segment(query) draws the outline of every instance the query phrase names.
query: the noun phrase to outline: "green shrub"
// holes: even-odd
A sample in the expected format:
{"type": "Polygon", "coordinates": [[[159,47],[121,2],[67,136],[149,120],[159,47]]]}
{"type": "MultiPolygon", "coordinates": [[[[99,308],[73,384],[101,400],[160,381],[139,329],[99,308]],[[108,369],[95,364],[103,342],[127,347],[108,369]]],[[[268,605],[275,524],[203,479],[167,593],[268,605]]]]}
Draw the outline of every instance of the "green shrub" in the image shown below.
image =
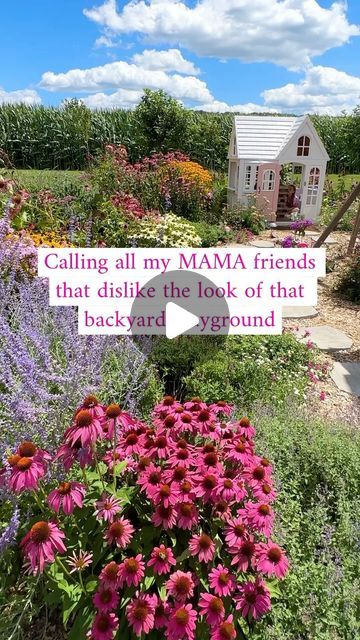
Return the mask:
{"type": "Polygon", "coordinates": [[[360,301],[360,254],[350,259],[349,263],[340,277],[335,290],[344,298],[359,305],[360,301]]]}
{"type": "Polygon", "coordinates": [[[233,238],[232,234],[227,232],[224,227],[219,226],[205,222],[196,222],[192,224],[195,228],[196,232],[201,238],[201,247],[213,247],[223,242],[229,241],[233,238]]]}
{"type": "Polygon", "coordinates": [[[236,231],[238,231],[245,228],[257,235],[266,228],[266,224],[264,216],[256,207],[255,202],[246,206],[240,205],[236,205],[227,209],[224,214],[224,222],[230,226],[236,231]]]}
{"type": "Polygon", "coordinates": [[[222,349],[212,358],[196,364],[193,371],[184,379],[189,395],[200,395],[206,402],[213,402],[217,398],[223,398],[245,408],[250,408],[253,402],[260,400],[271,400],[276,404],[281,406],[291,394],[302,398],[309,381],[309,362],[312,357],[307,346],[298,342],[291,332],[279,336],[245,336],[229,337],[224,341],[222,349]]]}
{"type": "Polygon", "coordinates": [[[277,503],[279,514],[279,525],[275,535],[281,541],[289,556],[291,564],[290,571],[282,585],[281,594],[269,617],[257,626],[253,640],[354,640],[360,636],[360,601],[359,597],[360,577],[359,569],[360,563],[359,531],[360,509],[358,498],[360,490],[360,469],[359,464],[360,432],[343,424],[336,426],[315,418],[308,413],[304,416],[295,407],[273,417],[263,414],[253,419],[257,426],[257,439],[261,452],[274,462],[275,474],[280,491],[277,503]]]}

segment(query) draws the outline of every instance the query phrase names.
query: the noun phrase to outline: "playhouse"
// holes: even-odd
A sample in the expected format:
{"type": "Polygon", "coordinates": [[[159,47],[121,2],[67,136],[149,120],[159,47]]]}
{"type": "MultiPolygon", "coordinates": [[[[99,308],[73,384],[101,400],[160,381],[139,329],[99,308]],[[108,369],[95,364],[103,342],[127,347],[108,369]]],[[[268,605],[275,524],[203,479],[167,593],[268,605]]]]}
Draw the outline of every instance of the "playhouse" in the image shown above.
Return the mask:
{"type": "Polygon", "coordinates": [[[296,188],[296,201],[300,217],[316,220],[320,214],[327,164],[329,157],[323,144],[308,116],[294,117],[270,116],[235,116],[228,154],[229,163],[228,178],[228,201],[231,206],[237,203],[246,205],[251,198],[255,198],[257,206],[261,209],[267,219],[287,222],[291,217],[289,202],[289,192],[292,183],[296,188]],[[286,179],[283,178],[286,170],[286,179]]]}

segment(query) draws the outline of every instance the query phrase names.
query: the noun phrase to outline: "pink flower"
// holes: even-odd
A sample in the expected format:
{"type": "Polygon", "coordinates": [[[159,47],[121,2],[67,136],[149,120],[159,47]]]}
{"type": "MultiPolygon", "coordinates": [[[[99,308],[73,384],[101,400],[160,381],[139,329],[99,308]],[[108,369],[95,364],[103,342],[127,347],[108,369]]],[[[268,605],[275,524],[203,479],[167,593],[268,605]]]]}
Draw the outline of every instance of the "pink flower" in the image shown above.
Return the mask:
{"type": "Polygon", "coordinates": [[[271,609],[270,593],[266,587],[264,582],[257,579],[256,582],[248,582],[239,586],[240,595],[235,596],[236,605],[236,609],[241,611],[241,615],[245,618],[257,620],[271,609]]]}
{"type": "Polygon", "coordinates": [[[87,395],[84,399],[80,407],[76,410],[75,416],[82,410],[86,410],[90,412],[93,417],[99,419],[103,418],[105,415],[105,406],[100,404],[96,396],[94,395],[87,395]]]}
{"type": "Polygon", "coordinates": [[[263,503],[269,502],[273,502],[276,498],[276,494],[274,488],[270,482],[264,482],[256,487],[253,487],[252,492],[256,499],[263,503]]]}
{"type": "Polygon", "coordinates": [[[87,409],[81,409],[75,416],[73,425],[65,431],[65,438],[67,442],[73,446],[80,441],[82,447],[96,443],[96,440],[103,437],[103,431],[100,420],[96,417],[87,409]]]}
{"type": "Polygon", "coordinates": [[[43,572],[45,564],[49,564],[54,561],[56,552],[61,553],[66,553],[66,548],[63,542],[65,535],[53,522],[39,521],[33,525],[21,542],[21,546],[24,554],[30,562],[31,570],[36,571],[43,572]]]}
{"type": "Polygon", "coordinates": [[[244,465],[248,465],[251,461],[253,457],[252,450],[250,444],[242,437],[232,441],[225,447],[226,453],[226,460],[232,460],[236,462],[240,462],[244,465]]]}
{"type": "Polygon", "coordinates": [[[167,606],[159,597],[155,608],[155,613],[154,628],[157,629],[164,628],[167,624],[167,615],[166,617],[167,606]]]}
{"type": "Polygon", "coordinates": [[[130,522],[122,517],[112,522],[106,532],[104,537],[110,545],[114,544],[118,547],[123,549],[129,544],[133,536],[134,528],[130,522]]]}
{"type": "Polygon", "coordinates": [[[154,490],[152,495],[152,499],[156,505],[161,503],[164,507],[173,506],[178,502],[179,493],[175,486],[163,483],[157,486],[154,490]]]}
{"type": "Polygon", "coordinates": [[[326,399],[326,393],[325,391],[321,391],[319,397],[321,401],[325,401],[326,399]]]}
{"type": "Polygon", "coordinates": [[[93,597],[93,601],[94,605],[98,611],[105,613],[112,611],[116,609],[119,602],[119,597],[117,593],[111,589],[100,586],[100,589],[95,593],[93,597]]]}
{"type": "Polygon", "coordinates": [[[131,557],[124,560],[119,566],[119,572],[120,586],[122,587],[126,583],[128,587],[133,586],[137,587],[141,581],[144,576],[145,570],[145,565],[142,559],[142,555],[139,554],[135,557],[131,557]]]}
{"type": "Polygon", "coordinates": [[[67,443],[62,444],[56,453],[55,460],[61,459],[63,463],[65,471],[69,471],[75,462],[78,461],[81,468],[92,465],[94,460],[92,451],[90,447],[91,446],[81,447],[78,442],[74,447],[67,443]]]}
{"type": "Polygon", "coordinates": [[[80,483],[71,481],[72,482],[61,482],[58,487],[58,488],[51,491],[48,497],[48,504],[57,514],[61,508],[66,515],[70,515],[74,510],[76,506],[82,509],[83,499],[86,491],[85,486],[80,483]]]}
{"type": "Polygon", "coordinates": [[[215,553],[215,545],[211,538],[207,534],[201,533],[203,534],[196,535],[191,538],[189,542],[189,549],[192,556],[198,556],[200,562],[209,562],[213,560],[215,553]]]}
{"type": "Polygon", "coordinates": [[[238,546],[229,551],[235,555],[231,563],[232,565],[236,565],[239,571],[247,571],[250,567],[254,565],[254,559],[256,548],[253,537],[252,536],[247,539],[243,540],[238,546]]]}
{"type": "Polygon", "coordinates": [[[169,595],[171,595],[176,601],[180,602],[184,602],[188,599],[192,597],[194,592],[194,582],[192,576],[190,572],[185,573],[181,571],[177,571],[173,574],[172,574],[166,583],[166,589],[169,595]]]}
{"type": "Polygon", "coordinates": [[[227,568],[222,566],[223,565],[218,564],[217,567],[212,569],[209,575],[209,582],[210,586],[218,596],[227,596],[231,595],[234,590],[236,586],[236,582],[234,577],[227,568]]]}
{"type": "Polygon", "coordinates": [[[118,619],[114,613],[109,613],[99,612],[95,617],[92,627],[87,636],[90,640],[112,640],[116,631],[118,627],[118,619]]]}
{"type": "Polygon", "coordinates": [[[255,458],[254,463],[251,465],[245,468],[243,472],[244,478],[249,486],[253,488],[258,486],[265,481],[269,481],[271,476],[270,467],[266,467],[261,464],[261,459],[255,458]]]}
{"type": "Polygon", "coordinates": [[[152,522],[157,526],[162,526],[165,530],[173,528],[176,524],[176,514],[175,510],[172,506],[166,507],[162,505],[158,505],[152,517],[152,522]]]}
{"type": "Polygon", "coordinates": [[[70,573],[79,572],[83,571],[86,567],[90,566],[93,558],[93,552],[88,553],[82,550],[81,549],[77,555],[74,550],[72,555],[67,558],[67,563],[71,568],[70,573]]]}
{"type": "Polygon", "coordinates": [[[214,627],[211,631],[210,640],[234,640],[237,636],[234,624],[233,623],[233,616],[229,615],[218,627],[214,627]]]}
{"type": "Polygon", "coordinates": [[[166,636],[169,640],[193,640],[195,636],[196,620],[197,615],[191,604],[184,604],[170,609],[167,628],[165,632],[166,636]]]}
{"type": "Polygon", "coordinates": [[[133,599],[127,607],[126,610],[127,619],[135,634],[139,637],[143,634],[147,635],[154,626],[155,614],[156,596],[142,594],[138,597],[133,599]]]}
{"type": "Polygon", "coordinates": [[[211,626],[219,625],[224,619],[225,615],[225,610],[223,601],[220,598],[209,593],[200,593],[199,604],[200,614],[205,617],[207,623],[211,626]]]}
{"type": "Polygon", "coordinates": [[[242,518],[238,517],[230,520],[229,521],[225,529],[225,540],[229,548],[238,549],[242,543],[248,536],[247,530],[242,518]]]}
{"type": "Polygon", "coordinates": [[[248,502],[245,506],[246,507],[238,512],[245,518],[250,527],[265,535],[267,537],[271,536],[274,519],[274,514],[268,503],[252,503],[248,502]]]}
{"type": "Polygon", "coordinates": [[[157,467],[151,463],[146,469],[140,476],[136,483],[141,486],[141,490],[144,491],[149,499],[152,499],[152,497],[157,488],[162,481],[162,472],[161,467],[157,467]]]}
{"type": "Polygon", "coordinates": [[[178,505],[177,510],[178,515],[177,526],[182,529],[190,529],[197,524],[198,520],[198,511],[194,503],[185,501],[178,505]]]}
{"type": "Polygon", "coordinates": [[[112,496],[106,496],[106,494],[103,494],[101,499],[96,502],[96,507],[95,514],[98,520],[104,519],[107,522],[112,522],[117,513],[121,510],[120,501],[116,498],[112,496]]]}
{"type": "Polygon", "coordinates": [[[143,450],[143,436],[137,434],[135,430],[134,430],[127,433],[124,437],[120,439],[119,443],[119,447],[124,451],[125,456],[130,456],[134,454],[142,455],[143,450]]]}
{"type": "Polygon", "coordinates": [[[195,489],[196,496],[202,498],[204,502],[211,502],[216,496],[216,490],[218,486],[218,476],[214,473],[205,473],[202,475],[198,475],[195,479],[198,483],[195,489]]]}
{"type": "Polygon", "coordinates": [[[114,590],[116,590],[119,586],[120,582],[119,565],[114,561],[109,562],[101,571],[99,577],[100,582],[104,588],[108,588],[114,590]]]}
{"type": "Polygon", "coordinates": [[[246,437],[247,440],[250,440],[255,436],[256,432],[255,428],[251,425],[250,421],[247,417],[243,417],[236,425],[237,429],[237,433],[246,437]]]}
{"type": "Polygon", "coordinates": [[[227,416],[230,416],[232,412],[233,408],[233,407],[222,400],[221,400],[216,403],[210,405],[209,408],[216,416],[219,412],[227,416]]]}
{"type": "Polygon", "coordinates": [[[256,563],[257,569],[268,576],[274,576],[280,579],[286,575],[289,567],[289,563],[283,550],[277,545],[269,541],[266,543],[259,543],[256,555],[256,563]]]}
{"type": "Polygon", "coordinates": [[[173,554],[171,548],[167,548],[163,545],[160,545],[160,547],[155,547],[151,554],[151,558],[148,563],[148,566],[152,566],[155,574],[160,575],[165,574],[170,572],[172,566],[176,566],[176,561],[173,554]]]}
{"type": "Polygon", "coordinates": [[[44,475],[46,469],[41,461],[32,457],[20,457],[12,468],[8,482],[9,486],[14,492],[19,493],[25,490],[36,490],[38,486],[38,482],[44,475]]]}

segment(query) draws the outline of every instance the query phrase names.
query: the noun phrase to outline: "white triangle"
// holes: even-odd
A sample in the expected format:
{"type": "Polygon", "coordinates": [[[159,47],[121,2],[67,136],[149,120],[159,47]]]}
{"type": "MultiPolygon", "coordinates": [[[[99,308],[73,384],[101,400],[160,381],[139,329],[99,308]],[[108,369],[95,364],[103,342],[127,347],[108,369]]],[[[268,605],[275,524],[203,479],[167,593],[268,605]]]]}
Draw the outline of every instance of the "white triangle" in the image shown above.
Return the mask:
{"type": "Polygon", "coordinates": [[[199,317],[174,303],[170,302],[166,304],[165,314],[166,330],[166,336],[168,339],[172,339],[184,333],[197,325],[199,321],[199,317]]]}

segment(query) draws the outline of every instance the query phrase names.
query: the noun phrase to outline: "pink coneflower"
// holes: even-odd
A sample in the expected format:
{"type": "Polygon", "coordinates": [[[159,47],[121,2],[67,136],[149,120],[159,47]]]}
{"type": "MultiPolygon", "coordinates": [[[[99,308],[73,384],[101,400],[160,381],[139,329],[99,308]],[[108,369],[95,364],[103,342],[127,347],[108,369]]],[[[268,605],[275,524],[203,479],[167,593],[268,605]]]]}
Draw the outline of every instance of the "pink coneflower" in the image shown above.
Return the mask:
{"type": "Polygon", "coordinates": [[[164,413],[165,413],[166,416],[168,412],[173,411],[180,407],[181,406],[179,402],[174,399],[174,397],[170,396],[165,396],[161,402],[157,404],[154,408],[154,414],[157,415],[164,413]]]}
{"type": "Polygon", "coordinates": [[[141,581],[144,576],[145,570],[145,565],[141,554],[139,554],[135,557],[131,557],[124,560],[119,566],[119,570],[120,586],[122,587],[126,583],[128,587],[133,586],[137,587],[141,581]]]}
{"type": "Polygon", "coordinates": [[[264,482],[257,486],[258,487],[253,487],[252,492],[254,497],[258,500],[263,503],[269,502],[273,502],[276,498],[276,493],[271,483],[269,482],[264,482]]]}
{"type": "Polygon", "coordinates": [[[194,457],[189,447],[185,447],[183,448],[177,448],[175,452],[174,451],[167,460],[167,465],[170,467],[175,467],[179,465],[189,468],[190,466],[194,465],[195,461],[194,457]]]}
{"type": "Polygon", "coordinates": [[[114,590],[101,586],[99,590],[95,593],[92,600],[94,605],[98,611],[105,613],[112,611],[116,609],[119,602],[119,598],[118,594],[114,590]]]}
{"type": "Polygon", "coordinates": [[[108,496],[105,494],[103,494],[101,499],[96,502],[96,506],[95,515],[99,520],[103,520],[106,522],[112,522],[117,513],[121,510],[120,500],[112,496],[108,496]]]}
{"type": "Polygon", "coordinates": [[[107,451],[107,452],[103,457],[102,459],[108,467],[110,471],[112,471],[115,465],[126,460],[127,460],[127,458],[124,452],[119,448],[121,447],[116,447],[115,451],[111,450],[107,451]]]}
{"type": "Polygon", "coordinates": [[[242,435],[241,437],[231,441],[227,444],[225,449],[226,453],[225,458],[232,461],[239,462],[243,465],[249,465],[253,458],[252,448],[242,435]]]}
{"type": "Polygon", "coordinates": [[[245,521],[249,524],[249,526],[268,537],[271,535],[274,519],[274,514],[268,503],[253,503],[247,502],[244,509],[239,510],[239,515],[244,517],[245,521]]]}
{"type": "Polygon", "coordinates": [[[270,467],[263,466],[261,463],[261,459],[255,459],[254,463],[244,469],[243,474],[245,480],[250,487],[257,487],[264,482],[269,482],[271,478],[270,467]]]}
{"type": "Polygon", "coordinates": [[[158,597],[157,603],[155,607],[154,629],[159,629],[164,628],[167,624],[167,617],[166,613],[167,609],[167,605],[159,598],[158,597]]]}
{"type": "Polygon", "coordinates": [[[196,496],[202,498],[204,502],[209,502],[213,500],[216,496],[216,490],[218,486],[218,476],[213,473],[205,473],[202,475],[196,476],[195,480],[198,483],[195,488],[195,492],[196,496]]]}
{"type": "Polygon", "coordinates": [[[144,491],[149,499],[151,499],[159,484],[162,482],[163,478],[162,471],[161,467],[158,467],[151,463],[146,469],[140,476],[136,483],[140,485],[142,491],[144,491]]]}
{"type": "Polygon", "coordinates": [[[48,499],[48,506],[57,513],[59,512],[61,507],[66,516],[72,514],[76,506],[77,507],[82,508],[83,500],[86,490],[85,486],[83,484],[72,481],[70,482],[61,482],[57,488],[50,492],[48,499]]]}
{"type": "Polygon", "coordinates": [[[277,545],[269,541],[266,543],[259,543],[256,555],[256,565],[258,570],[268,576],[274,576],[280,579],[284,577],[288,571],[289,565],[288,559],[287,559],[283,550],[277,545]]]}
{"type": "Polygon", "coordinates": [[[254,436],[255,436],[256,432],[255,428],[251,425],[250,421],[247,417],[243,417],[238,423],[235,424],[236,428],[237,434],[245,436],[246,439],[250,441],[254,436]]]}
{"type": "Polygon", "coordinates": [[[256,582],[249,582],[239,585],[239,595],[235,596],[236,605],[236,609],[241,611],[241,615],[245,618],[257,620],[270,610],[271,608],[270,594],[264,582],[257,579],[256,582]]]}
{"type": "Polygon", "coordinates": [[[175,485],[165,484],[167,483],[162,483],[156,486],[152,495],[152,499],[155,504],[161,504],[166,507],[170,506],[174,506],[178,501],[179,493],[175,485]]]}
{"type": "Polygon", "coordinates": [[[166,637],[170,640],[193,640],[195,636],[196,620],[197,615],[191,604],[185,604],[173,608],[169,612],[168,623],[166,631],[166,637]]]}
{"type": "Polygon", "coordinates": [[[122,411],[121,407],[118,404],[114,403],[109,405],[106,409],[105,414],[105,419],[102,424],[104,432],[105,432],[107,439],[113,439],[115,431],[117,432],[121,430],[127,429],[135,425],[134,419],[127,413],[122,411]]]}
{"type": "Polygon", "coordinates": [[[157,526],[162,526],[165,530],[173,528],[176,524],[176,512],[174,507],[170,506],[166,507],[161,504],[157,506],[155,511],[152,517],[152,522],[157,526]]]}
{"type": "Polygon", "coordinates": [[[233,548],[238,549],[241,544],[248,536],[247,530],[242,518],[239,517],[229,520],[225,529],[225,540],[229,548],[233,548]]]}
{"type": "Polygon", "coordinates": [[[73,425],[65,431],[65,440],[73,446],[78,442],[80,442],[82,447],[89,445],[95,444],[97,439],[103,437],[103,431],[100,420],[91,414],[89,410],[85,409],[81,409],[75,416],[73,425]]]}
{"type": "Polygon", "coordinates": [[[19,493],[25,490],[32,490],[37,489],[39,480],[44,476],[46,470],[41,461],[31,457],[20,457],[13,466],[8,481],[9,486],[15,493],[19,493]]]}
{"type": "Polygon", "coordinates": [[[179,502],[184,502],[193,501],[196,497],[194,491],[194,486],[195,486],[193,482],[187,479],[180,484],[178,488],[179,490],[179,502]]]}
{"type": "Polygon", "coordinates": [[[213,515],[218,518],[225,522],[227,522],[231,516],[231,512],[230,505],[226,501],[221,499],[216,501],[213,507],[213,515]]]}
{"type": "Polygon", "coordinates": [[[92,627],[87,636],[90,640],[112,640],[116,631],[118,627],[118,619],[114,613],[109,613],[99,612],[95,617],[92,627]]]}
{"type": "Polygon", "coordinates": [[[55,558],[55,553],[66,553],[66,548],[63,542],[65,535],[53,522],[39,521],[32,526],[30,530],[25,536],[21,542],[21,546],[24,554],[29,561],[32,571],[38,571],[42,573],[45,565],[53,562],[55,558]]]}
{"type": "Polygon", "coordinates": [[[151,558],[148,563],[148,566],[152,566],[154,573],[158,575],[162,575],[170,572],[172,566],[176,566],[176,561],[173,554],[171,548],[167,547],[166,548],[163,544],[159,547],[155,547],[151,554],[151,558]]]}
{"type": "Polygon", "coordinates": [[[216,595],[221,596],[227,596],[231,595],[234,590],[236,586],[236,582],[234,576],[230,573],[228,569],[219,564],[217,567],[212,569],[209,575],[209,582],[211,589],[213,589],[216,595]]]}
{"type": "Polygon", "coordinates": [[[209,408],[216,416],[220,413],[221,413],[227,416],[230,416],[232,412],[233,408],[233,407],[222,400],[217,401],[219,402],[210,405],[209,408]]]}
{"type": "Polygon", "coordinates": [[[234,624],[233,623],[233,616],[229,615],[218,627],[214,627],[211,631],[210,640],[234,640],[237,636],[234,624]]]}
{"type": "Polygon", "coordinates": [[[176,601],[180,602],[184,602],[188,599],[192,597],[194,592],[194,583],[192,574],[189,572],[184,572],[179,570],[172,574],[166,583],[166,589],[169,595],[171,595],[176,601]]]}
{"type": "Polygon", "coordinates": [[[222,499],[228,502],[237,501],[235,502],[240,502],[246,494],[242,485],[242,482],[239,483],[236,479],[232,479],[228,477],[219,478],[219,482],[216,493],[217,499],[222,499]]]}
{"type": "Polygon", "coordinates": [[[144,446],[143,445],[144,441],[144,437],[142,435],[138,435],[135,430],[131,430],[133,431],[128,432],[124,437],[119,440],[119,446],[124,452],[126,456],[130,456],[135,454],[140,455],[142,454],[144,446]]]}
{"type": "Polygon", "coordinates": [[[191,538],[189,542],[189,549],[192,556],[198,556],[199,562],[209,562],[213,560],[215,553],[215,545],[211,538],[207,534],[201,533],[203,534],[196,535],[191,538]]]}
{"type": "Polygon", "coordinates": [[[84,398],[81,406],[75,411],[75,416],[82,410],[86,410],[90,412],[95,418],[100,419],[104,417],[105,413],[105,406],[101,405],[99,401],[95,395],[89,395],[84,398]]]}
{"type": "Polygon", "coordinates": [[[205,408],[200,410],[196,417],[197,425],[202,435],[208,435],[212,430],[213,426],[216,421],[216,417],[213,412],[208,409],[210,408],[205,408]]]}
{"type": "Polygon", "coordinates": [[[133,536],[134,528],[130,522],[123,517],[121,517],[111,523],[109,527],[105,533],[104,537],[110,545],[114,544],[118,547],[124,549],[130,542],[133,536]]]}
{"type": "Polygon", "coordinates": [[[195,397],[185,403],[184,404],[184,409],[193,413],[198,413],[202,410],[208,408],[206,403],[202,401],[199,397],[195,397]]]}
{"type": "Polygon", "coordinates": [[[225,615],[225,610],[223,601],[220,598],[209,593],[200,594],[199,604],[200,614],[205,617],[207,623],[211,626],[219,625],[224,619],[225,615]]]}
{"type": "Polygon", "coordinates": [[[253,537],[248,537],[250,538],[244,540],[236,547],[230,550],[234,557],[231,563],[232,565],[236,565],[239,571],[247,571],[250,566],[254,566],[255,562],[255,558],[256,546],[253,537]]]}
{"type": "MultiPolygon", "coordinates": [[[[55,456],[55,460],[62,460],[64,467],[65,471],[69,471],[75,462],[78,461],[81,468],[92,465],[94,460],[92,451],[90,447],[72,446],[71,447],[69,443],[65,443],[60,446],[55,456]]],[[[81,445],[78,442],[77,445],[81,445]]]]}
{"type": "Polygon", "coordinates": [[[189,471],[189,469],[182,465],[178,465],[173,468],[166,470],[164,473],[164,482],[175,485],[178,489],[183,481],[191,479],[193,473],[189,471]]]}
{"type": "Polygon", "coordinates": [[[149,451],[149,455],[154,456],[160,459],[168,459],[172,452],[172,448],[168,437],[164,434],[157,436],[154,441],[152,446],[149,451]]]}
{"type": "Polygon", "coordinates": [[[88,553],[83,550],[79,550],[77,554],[73,551],[72,555],[67,557],[67,563],[71,568],[70,573],[79,572],[83,571],[86,568],[92,563],[93,553],[91,552],[88,553]]]}
{"type": "Polygon", "coordinates": [[[219,457],[216,449],[214,445],[210,444],[206,444],[203,448],[202,453],[202,458],[199,464],[202,467],[206,468],[208,473],[213,473],[222,470],[222,466],[219,461],[219,457]],[[211,468],[214,467],[214,469],[211,468]]]}
{"type": "Polygon", "coordinates": [[[114,590],[116,590],[119,586],[120,580],[119,569],[119,565],[115,561],[111,561],[111,562],[104,566],[99,575],[99,579],[104,588],[108,588],[114,590]]]}
{"type": "Polygon", "coordinates": [[[19,457],[19,458],[24,457],[31,457],[44,463],[49,462],[52,457],[47,451],[43,450],[38,447],[31,441],[22,441],[18,446],[16,453],[19,457]]]}
{"type": "Polygon", "coordinates": [[[156,596],[142,594],[138,597],[133,599],[127,607],[126,610],[127,619],[135,634],[139,637],[144,633],[145,635],[149,633],[154,626],[155,618],[155,608],[157,599],[156,596]]]}
{"type": "Polygon", "coordinates": [[[197,524],[199,516],[198,515],[198,511],[194,503],[189,501],[185,501],[178,505],[177,510],[178,518],[177,522],[177,526],[182,529],[190,529],[197,524]]]}

